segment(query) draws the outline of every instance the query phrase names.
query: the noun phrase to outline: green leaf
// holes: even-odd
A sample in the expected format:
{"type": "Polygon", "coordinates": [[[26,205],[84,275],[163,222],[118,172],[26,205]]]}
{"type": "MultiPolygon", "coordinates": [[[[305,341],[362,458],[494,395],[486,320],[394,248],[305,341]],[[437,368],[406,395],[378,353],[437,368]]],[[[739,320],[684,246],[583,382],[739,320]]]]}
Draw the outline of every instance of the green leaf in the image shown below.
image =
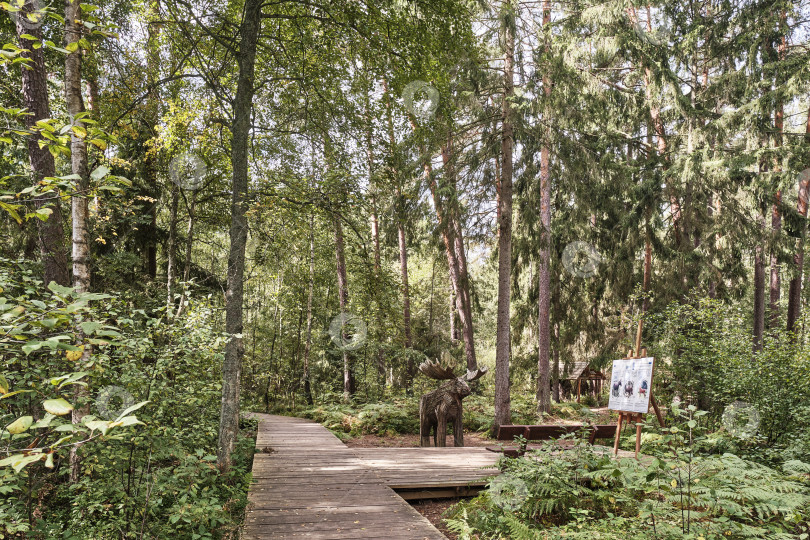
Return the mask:
{"type": "Polygon", "coordinates": [[[19,391],[15,391],[7,393],[1,396],[0,395],[0,400],[8,398],[15,395],[25,393],[29,393],[33,391],[31,390],[17,390],[19,391]]]}
{"type": "Polygon", "coordinates": [[[36,351],[40,349],[45,345],[47,345],[47,343],[43,341],[31,341],[22,346],[23,353],[27,356],[32,352],[36,351]]]}
{"type": "Polygon", "coordinates": [[[0,393],[5,394],[9,393],[9,384],[6,378],[2,375],[0,375],[0,393]]]}
{"type": "Polygon", "coordinates": [[[117,420],[121,419],[132,412],[139,409],[148,403],[150,402],[148,401],[144,401],[131,406],[123,411],[119,416],[117,420]]]}
{"type": "Polygon", "coordinates": [[[64,399],[62,397],[57,399],[53,399],[43,402],[43,406],[46,411],[52,414],[61,416],[69,413],[73,410],[73,406],[64,399]]]}
{"type": "Polygon", "coordinates": [[[69,296],[73,294],[74,290],[73,288],[60,285],[53,281],[48,285],[48,289],[60,296],[69,296]]]}
{"type": "Polygon", "coordinates": [[[38,429],[45,428],[49,427],[52,420],[56,418],[54,414],[47,413],[43,418],[39,420],[31,426],[31,429],[38,429]]]}
{"type": "Polygon", "coordinates": [[[91,172],[91,180],[97,181],[103,178],[109,174],[110,168],[104,165],[101,165],[91,172]]]}
{"type": "Polygon", "coordinates": [[[88,322],[83,322],[79,325],[83,333],[87,335],[93,333],[97,330],[103,327],[102,323],[90,321],[86,321],[88,322]]]}
{"type": "Polygon", "coordinates": [[[33,416],[24,416],[19,418],[6,427],[7,431],[12,434],[17,434],[25,432],[29,428],[33,422],[33,416]]]}
{"type": "Polygon", "coordinates": [[[89,420],[83,424],[92,431],[100,430],[102,434],[106,435],[107,432],[110,428],[110,424],[113,422],[101,420],[89,420]]]}
{"type": "Polygon", "coordinates": [[[33,454],[26,456],[19,454],[13,455],[1,461],[0,462],[0,466],[4,466],[11,465],[14,470],[19,473],[26,465],[39,461],[47,456],[44,454],[41,453],[37,454],[33,454]]]}
{"type": "Polygon", "coordinates": [[[127,416],[118,420],[113,423],[113,425],[118,426],[124,427],[139,424],[143,425],[143,422],[139,421],[136,416],[132,415],[133,416],[127,416]]]}

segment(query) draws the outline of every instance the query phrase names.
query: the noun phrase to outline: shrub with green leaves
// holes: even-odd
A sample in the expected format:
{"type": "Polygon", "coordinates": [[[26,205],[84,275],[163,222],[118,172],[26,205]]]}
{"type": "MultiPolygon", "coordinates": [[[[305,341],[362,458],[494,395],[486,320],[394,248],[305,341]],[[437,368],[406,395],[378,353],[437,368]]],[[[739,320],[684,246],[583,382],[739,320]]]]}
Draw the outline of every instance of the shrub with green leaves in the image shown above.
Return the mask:
{"type": "Polygon", "coordinates": [[[215,330],[218,312],[208,299],[191,298],[182,318],[168,316],[164,303],[133,296],[78,294],[71,289],[41,285],[27,265],[0,260],[0,348],[4,361],[4,373],[0,381],[0,407],[3,428],[0,447],[0,535],[26,534],[44,538],[220,538],[235,534],[246,502],[254,444],[255,421],[244,421],[231,472],[224,476],[215,467],[223,349],[227,336],[215,330]],[[68,482],[68,449],[80,441],[81,474],[77,482],[68,482]],[[75,425],[68,416],[72,409],[82,407],[87,414],[75,425]]]}

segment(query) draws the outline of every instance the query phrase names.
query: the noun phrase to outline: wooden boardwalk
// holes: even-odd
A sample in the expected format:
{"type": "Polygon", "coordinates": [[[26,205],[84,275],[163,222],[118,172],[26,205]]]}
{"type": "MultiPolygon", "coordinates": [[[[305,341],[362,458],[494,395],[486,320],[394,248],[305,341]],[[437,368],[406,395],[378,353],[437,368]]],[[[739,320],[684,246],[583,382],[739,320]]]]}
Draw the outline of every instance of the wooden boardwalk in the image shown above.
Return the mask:
{"type": "Polygon", "coordinates": [[[394,540],[437,540],[446,538],[429,522],[391,488],[413,490],[417,499],[436,490],[437,494],[472,486],[485,485],[485,477],[498,473],[492,467],[499,456],[480,448],[408,448],[350,449],[320,424],[302,419],[256,414],[260,421],[253,471],[254,483],[249,494],[249,504],[242,539],[312,538],[317,539],[382,538],[394,540]]]}

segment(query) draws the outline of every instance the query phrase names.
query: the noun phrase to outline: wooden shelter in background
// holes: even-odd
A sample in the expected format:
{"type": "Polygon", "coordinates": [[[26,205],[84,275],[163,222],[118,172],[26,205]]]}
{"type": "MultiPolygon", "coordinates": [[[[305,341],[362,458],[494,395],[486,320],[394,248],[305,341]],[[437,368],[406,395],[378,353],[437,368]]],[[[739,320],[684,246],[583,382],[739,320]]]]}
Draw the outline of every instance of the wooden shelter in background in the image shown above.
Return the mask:
{"type": "Polygon", "coordinates": [[[578,404],[580,401],[583,381],[586,382],[588,392],[596,397],[601,393],[603,383],[607,378],[603,372],[591,368],[590,362],[576,362],[567,369],[561,379],[571,381],[576,390],[578,404]]]}

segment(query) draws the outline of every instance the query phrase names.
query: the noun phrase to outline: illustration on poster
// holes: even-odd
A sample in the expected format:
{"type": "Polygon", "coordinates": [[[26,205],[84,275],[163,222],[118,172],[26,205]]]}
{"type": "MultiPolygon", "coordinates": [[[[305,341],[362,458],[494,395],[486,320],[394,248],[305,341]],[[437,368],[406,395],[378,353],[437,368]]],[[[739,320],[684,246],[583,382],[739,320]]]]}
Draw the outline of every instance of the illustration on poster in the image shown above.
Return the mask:
{"type": "Polygon", "coordinates": [[[609,409],[629,412],[647,413],[649,408],[649,391],[654,362],[652,357],[643,358],[614,360],[611,378],[611,390],[609,402],[609,409]]]}

